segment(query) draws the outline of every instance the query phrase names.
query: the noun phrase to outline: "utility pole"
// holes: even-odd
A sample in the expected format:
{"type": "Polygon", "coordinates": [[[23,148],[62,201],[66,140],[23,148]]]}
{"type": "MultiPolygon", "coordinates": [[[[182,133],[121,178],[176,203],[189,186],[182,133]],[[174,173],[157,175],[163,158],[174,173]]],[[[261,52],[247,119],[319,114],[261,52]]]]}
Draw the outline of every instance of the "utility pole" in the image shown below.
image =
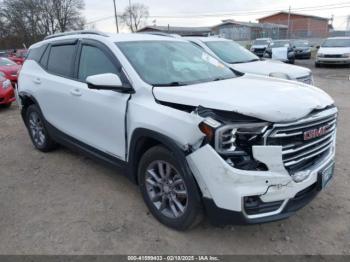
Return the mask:
{"type": "Polygon", "coordinates": [[[116,0],[113,0],[114,5],[115,19],[117,33],[119,33],[119,27],[118,22],[117,11],[116,4],[116,0]]]}
{"type": "Polygon", "coordinates": [[[133,28],[132,17],[132,11],[131,0],[129,0],[129,7],[130,21],[130,27],[132,32],[133,32],[133,28]]]}
{"type": "Polygon", "coordinates": [[[288,29],[287,34],[289,40],[290,38],[290,22],[291,10],[291,6],[289,6],[288,19],[288,29]]]}

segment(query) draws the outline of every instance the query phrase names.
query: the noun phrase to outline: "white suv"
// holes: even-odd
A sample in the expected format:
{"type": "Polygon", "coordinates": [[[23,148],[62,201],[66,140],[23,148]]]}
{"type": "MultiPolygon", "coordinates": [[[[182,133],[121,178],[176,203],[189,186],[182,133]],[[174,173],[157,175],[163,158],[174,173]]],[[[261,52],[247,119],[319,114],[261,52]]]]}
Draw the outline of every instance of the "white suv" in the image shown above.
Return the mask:
{"type": "Polygon", "coordinates": [[[236,73],[200,49],[181,39],[142,34],[105,35],[101,33],[84,31],[53,36],[32,46],[20,74],[18,92],[20,99],[21,113],[33,144],[39,150],[45,152],[50,151],[60,144],[78,149],[113,166],[122,166],[132,181],[139,185],[144,199],[152,214],[165,225],[180,230],[186,229],[196,224],[205,213],[213,222],[222,224],[235,223],[259,223],[286,218],[308,203],[332,178],[334,162],[337,110],[332,99],[326,93],[315,87],[290,81],[236,73]]]}

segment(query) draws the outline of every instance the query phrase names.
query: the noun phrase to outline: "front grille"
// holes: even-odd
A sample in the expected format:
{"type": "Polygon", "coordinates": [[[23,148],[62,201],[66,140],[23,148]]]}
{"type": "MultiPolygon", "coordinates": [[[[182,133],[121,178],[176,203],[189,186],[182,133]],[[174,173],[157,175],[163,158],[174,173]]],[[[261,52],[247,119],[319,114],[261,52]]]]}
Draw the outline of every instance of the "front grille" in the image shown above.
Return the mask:
{"type": "Polygon", "coordinates": [[[312,76],[310,75],[306,75],[308,76],[302,76],[304,77],[297,78],[297,81],[307,84],[311,85],[312,83],[312,76]]]}
{"type": "Polygon", "coordinates": [[[333,108],[312,114],[311,116],[296,122],[285,124],[275,124],[266,139],[266,145],[281,145],[282,149],[283,159],[285,167],[290,171],[294,171],[299,168],[307,166],[311,162],[315,162],[330,150],[334,142],[336,132],[337,110],[334,106],[333,108]],[[305,141],[305,133],[310,131],[315,131],[316,136],[305,141]],[[319,133],[321,129],[323,133],[319,133]]]}
{"type": "Polygon", "coordinates": [[[326,55],[323,57],[328,58],[342,58],[342,55],[340,54],[335,54],[333,55],[326,55]]]}

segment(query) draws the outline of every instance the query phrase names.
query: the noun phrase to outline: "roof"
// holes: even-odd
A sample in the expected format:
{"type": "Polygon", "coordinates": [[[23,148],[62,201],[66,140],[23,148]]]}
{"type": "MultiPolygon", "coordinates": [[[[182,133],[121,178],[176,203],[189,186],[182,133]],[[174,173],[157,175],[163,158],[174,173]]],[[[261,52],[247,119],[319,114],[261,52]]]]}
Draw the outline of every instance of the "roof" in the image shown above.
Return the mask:
{"type": "MultiPolygon", "coordinates": [[[[314,18],[316,19],[327,20],[327,21],[331,19],[323,17],[310,15],[305,14],[295,13],[291,12],[290,14],[296,16],[300,16],[314,18]]],[[[257,20],[261,20],[267,18],[280,14],[284,14],[288,15],[290,13],[285,11],[279,11],[281,12],[274,13],[257,19],[257,20]]]]}
{"type": "Polygon", "coordinates": [[[186,41],[179,38],[171,38],[167,36],[162,36],[150,34],[134,33],[109,34],[105,34],[85,33],[87,32],[82,33],[81,31],[77,31],[75,35],[73,32],[68,33],[70,34],[55,36],[57,37],[47,39],[32,45],[31,48],[34,48],[40,46],[45,43],[48,43],[53,42],[59,40],[67,40],[82,37],[82,35],[85,37],[93,39],[97,39],[101,40],[103,37],[106,41],[111,42],[116,42],[139,41],[186,41]]]}
{"type": "Polygon", "coordinates": [[[287,30],[288,26],[279,24],[269,23],[263,23],[245,22],[238,21],[231,19],[227,19],[229,20],[223,20],[222,23],[219,24],[213,27],[217,27],[228,24],[234,24],[248,27],[263,28],[271,27],[286,28],[287,30]]]}
{"type": "Polygon", "coordinates": [[[138,32],[141,32],[148,29],[149,29],[157,31],[171,31],[192,32],[209,32],[211,31],[211,27],[186,27],[162,26],[146,26],[138,30],[138,32]]]}

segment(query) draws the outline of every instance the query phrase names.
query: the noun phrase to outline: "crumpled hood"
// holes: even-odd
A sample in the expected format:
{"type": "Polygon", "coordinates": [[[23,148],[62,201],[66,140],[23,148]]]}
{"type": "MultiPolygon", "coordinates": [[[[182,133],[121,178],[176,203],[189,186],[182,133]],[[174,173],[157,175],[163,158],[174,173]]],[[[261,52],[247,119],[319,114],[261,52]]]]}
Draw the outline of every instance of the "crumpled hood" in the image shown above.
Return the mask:
{"type": "Polygon", "coordinates": [[[249,73],[269,76],[272,73],[283,73],[289,75],[290,78],[294,79],[307,76],[311,74],[311,70],[300,66],[290,65],[279,61],[269,60],[259,61],[247,63],[235,64],[230,65],[232,68],[244,73],[249,73]]]}
{"type": "Polygon", "coordinates": [[[322,109],[334,103],[331,97],[323,91],[315,87],[308,85],[280,79],[275,79],[254,75],[244,75],[244,76],[226,80],[220,81],[197,84],[187,86],[171,87],[154,87],[154,94],[156,99],[160,101],[182,105],[201,106],[209,108],[234,112],[272,122],[287,122],[297,120],[306,116],[315,109],[322,109]]]}

